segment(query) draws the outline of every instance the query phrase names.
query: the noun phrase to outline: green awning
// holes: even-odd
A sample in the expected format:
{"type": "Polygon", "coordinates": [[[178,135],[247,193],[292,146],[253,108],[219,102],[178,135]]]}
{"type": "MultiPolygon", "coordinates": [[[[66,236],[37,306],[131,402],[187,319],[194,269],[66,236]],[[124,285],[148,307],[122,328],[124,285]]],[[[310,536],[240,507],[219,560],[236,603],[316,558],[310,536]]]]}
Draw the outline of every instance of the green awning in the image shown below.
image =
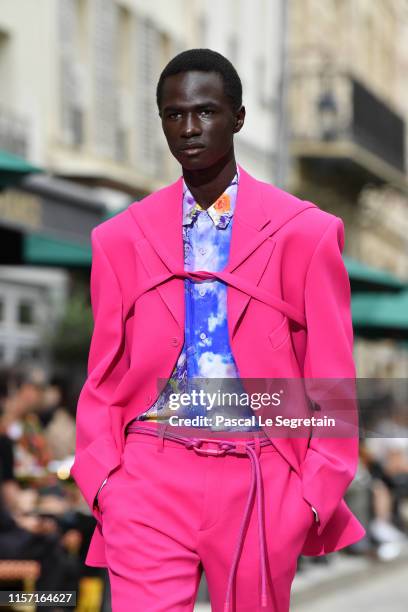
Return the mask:
{"type": "Polygon", "coordinates": [[[107,220],[126,210],[127,207],[119,209],[108,209],[103,217],[103,220],[107,220]]]}
{"type": "Polygon", "coordinates": [[[4,150],[0,150],[0,186],[8,186],[13,184],[26,174],[43,172],[43,170],[28,163],[25,159],[10,153],[4,150]]]}
{"type": "MultiPolygon", "coordinates": [[[[84,267],[91,266],[92,256],[91,243],[81,244],[69,241],[54,238],[48,235],[36,234],[28,234],[23,236],[23,260],[26,264],[39,265],[46,265],[66,267],[84,267]]],[[[121,212],[122,209],[113,211],[111,210],[107,211],[100,221],[106,220],[121,212]]]]}
{"type": "Polygon", "coordinates": [[[22,173],[41,172],[43,171],[41,169],[28,163],[25,159],[10,153],[8,151],[0,150],[0,169],[1,171],[22,173]]]}
{"type": "Polygon", "coordinates": [[[373,290],[379,289],[398,290],[403,289],[407,284],[387,271],[370,266],[347,256],[343,256],[343,260],[346,266],[349,276],[351,285],[358,286],[359,289],[364,290],[368,289],[373,290]]]}
{"type": "Polygon", "coordinates": [[[354,327],[359,328],[389,330],[408,332],[408,289],[397,293],[358,293],[352,295],[352,315],[354,327]]]}
{"type": "Polygon", "coordinates": [[[71,267],[73,266],[86,267],[91,265],[91,248],[90,244],[79,244],[42,235],[28,234],[23,237],[23,260],[26,264],[39,265],[52,265],[64,267],[71,267]]]}

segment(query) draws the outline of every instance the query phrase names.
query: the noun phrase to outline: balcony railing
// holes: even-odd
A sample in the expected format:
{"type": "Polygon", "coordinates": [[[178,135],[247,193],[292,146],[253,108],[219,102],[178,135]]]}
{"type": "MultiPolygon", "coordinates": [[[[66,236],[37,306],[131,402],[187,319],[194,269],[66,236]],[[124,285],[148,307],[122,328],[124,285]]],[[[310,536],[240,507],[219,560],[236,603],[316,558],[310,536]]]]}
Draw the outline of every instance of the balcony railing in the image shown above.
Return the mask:
{"type": "MultiPolygon", "coordinates": [[[[405,152],[405,122],[397,112],[357,80],[348,74],[305,73],[292,75],[290,99],[291,138],[294,142],[303,143],[306,147],[311,144],[333,143],[352,144],[369,154],[386,163],[395,170],[405,172],[406,165],[405,152]]],[[[335,152],[337,147],[326,148],[335,152]]]]}

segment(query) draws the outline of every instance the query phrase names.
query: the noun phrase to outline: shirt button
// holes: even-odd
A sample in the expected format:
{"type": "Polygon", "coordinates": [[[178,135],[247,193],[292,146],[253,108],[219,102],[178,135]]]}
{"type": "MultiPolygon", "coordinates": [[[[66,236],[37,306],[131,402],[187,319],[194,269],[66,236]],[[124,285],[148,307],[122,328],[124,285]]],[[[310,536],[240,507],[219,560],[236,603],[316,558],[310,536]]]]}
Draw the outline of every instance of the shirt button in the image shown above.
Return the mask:
{"type": "Polygon", "coordinates": [[[207,336],[206,335],[203,331],[201,334],[200,332],[200,339],[204,340],[207,336]]]}
{"type": "Polygon", "coordinates": [[[199,252],[201,255],[205,255],[207,251],[205,248],[201,248],[200,247],[199,252]]]}
{"type": "Polygon", "coordinates": [[[178,346],[179,344],[179,339],[177,337],[173,337],[172,336],[171,341],[172,346],[178,346]]]}
{"type": "Polygon", "coordinates": [[[199,294],[200,296],[204,296],[206,293],[206,289],[204,288],[200,288],[199,290],[199,294]]]}

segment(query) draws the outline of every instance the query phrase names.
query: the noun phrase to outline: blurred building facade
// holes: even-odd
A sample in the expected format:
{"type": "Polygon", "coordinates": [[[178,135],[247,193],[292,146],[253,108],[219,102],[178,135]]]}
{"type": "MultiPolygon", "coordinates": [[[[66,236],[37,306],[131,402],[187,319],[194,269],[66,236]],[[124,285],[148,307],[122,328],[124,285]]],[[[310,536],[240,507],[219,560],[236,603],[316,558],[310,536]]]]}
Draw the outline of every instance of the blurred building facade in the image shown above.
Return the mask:
{"type": "Polygon", "coordinates": [[[59,270],[44,270],[40,268],[26,266],[22,267],[0,266],[0,363],[7,365],[42,364],[50,368],[49,356],[44,336],[46,332],[51,333],[63,311],[68,291],[66,274],[59,270]]]}
{"type": "MultiPolygon", "coordinates": [[[[381,0],[292,0],[289,4],[289,63],[290,165],[288,169],[288,189],[342,217],[346,227],[345,253],[361,262],[392,273],[402,279],[408,280],[408,194],[406,124],[408,116],[408,107],[406,91],[408,6],[406,2],[381,0]]],[[[356,349],[360,376],[406,376],[408,372],[407,348],[387,339],[366,340],[356,337],[356,349]]]]}
{"type": "Polygon", "coordinates": [[[324,207],[341,211],[350,227],[350,253],[369,263],[373,263],[408,276],[408,262],[401,263],[401,232],[395,225],[394,255],[389,258],[390,241],[385,249],[373,249],[359,233],[358,239],[354,239],[354,232],[360,232],[359,222],[364,220],[366,208],[356,206],[365,187],[374,185],[379,188],[392,185],[403,197],[407,194],[406,125],[408,106],[403,86],[406,63],[405,23],[407,19],[406,3],[381,0],[374,3],[363,0],[295,0],[290,3],[289,33],[290,39],[290,107],[293,162],[291,184],[293,188],[310,195],[324,207]]]}
{"type": "MultiPolygon", "coordinates": [[[[169,59],[183,49],[198,46],[208,46],[227,54],[237,66],[243,77],[247,103],[250,108],[245,133],[239,139],[240,160],[251,169],[259,171],[264,178],[272,180],[276,153],[278,89],[281,37],[281,2],[271,3],[266,0],[255,0],[250,3],[230,0],[220,3],[215,12],[210,4],[201,0],[175,0],[170,4],[164,0],[148,3],[138,0],[41,0],[37,2],[4,0],[0,20],[0,75],[9,85],[0,92],[0,106],[3,110],[4,122],[15,123],[14,116],[20,119],[20,132],[25,130],[24,146],[13,147],[56,175],[80,180],[87,183],[127,191],[137,198],[176,178],[179,172],[178,165],[168,153],[155,103],[155,88],[160,71],[169,59]]],[[[23,138],[15,134],[16,144],[23,138]]]]}

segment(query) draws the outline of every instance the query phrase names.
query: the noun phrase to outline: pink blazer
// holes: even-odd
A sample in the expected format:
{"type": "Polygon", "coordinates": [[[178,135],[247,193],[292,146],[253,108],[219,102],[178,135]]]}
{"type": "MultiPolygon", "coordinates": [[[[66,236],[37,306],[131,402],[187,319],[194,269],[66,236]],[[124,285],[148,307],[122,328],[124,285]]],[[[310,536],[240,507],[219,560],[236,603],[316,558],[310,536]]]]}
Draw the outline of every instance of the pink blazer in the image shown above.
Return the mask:
{"type": "MultiPolygon", "coordinates": [[[[94,228],[91,233],[92,245],[91,297],[94,319],[94,329],[89,353],[88,376],[78,399],[76,451],[71,473],[97,521],[86,560],[90,566],[106,566],[100,512],[92,503],[104,478],[121,465],[127,423],[150,407],[158,396],[157,380],[170,378],[184,341],[184,280],[176,274],[184,269],[182,234],[182,181],[181,177],[175,182],[131,205],[124,211],[94,228]]],[[[342,258],[344,243],[344,225],[340,218],[271,185],[257,180],[240,167],[240,179],[232,232],[229,263],[222,273],[227,283],[227,311],[231,349],[242,378],[337,378],[354,379],[356,375],[353,357],[353,335],[350,307],[350,283],[342,258]]],[[[303,497],[318,510],[320,521],[311,527],[302,551],[303,555],[320,555],[340,549],[362,538],[366,531],[342,498],[355,474],[358,463],[358,436],[332,437],[270,437],[277,449],[302,479],[303,497]]],[[[308,396],[314,401],[312,386],[308,396]]]]}

